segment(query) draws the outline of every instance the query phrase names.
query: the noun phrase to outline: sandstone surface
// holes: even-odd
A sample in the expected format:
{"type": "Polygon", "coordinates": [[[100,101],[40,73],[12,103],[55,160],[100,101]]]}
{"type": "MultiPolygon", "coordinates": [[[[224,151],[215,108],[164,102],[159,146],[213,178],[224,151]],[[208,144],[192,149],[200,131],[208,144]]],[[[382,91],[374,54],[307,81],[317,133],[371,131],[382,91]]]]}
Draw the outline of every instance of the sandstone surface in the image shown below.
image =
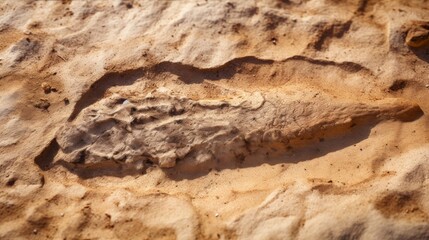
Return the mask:
{"type": "Polygon", "coordinates": [[[151,1],[141,0],[2,0],[0,7],[0,239],[429,239],[429,60],[429,2],[424,0],[256,0],[252,1],[170,0],[151,1]]]}

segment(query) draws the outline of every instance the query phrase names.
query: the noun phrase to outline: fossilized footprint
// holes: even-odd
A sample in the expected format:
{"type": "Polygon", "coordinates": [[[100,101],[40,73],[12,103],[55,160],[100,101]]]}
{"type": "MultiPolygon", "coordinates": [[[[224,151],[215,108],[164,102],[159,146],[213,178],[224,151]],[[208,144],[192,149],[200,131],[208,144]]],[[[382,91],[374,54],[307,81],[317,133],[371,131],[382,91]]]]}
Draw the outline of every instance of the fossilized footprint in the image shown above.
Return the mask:
{"type": "Polygon", "coordinates": [[[262,148],[272,148],[283,149],[300,141],[315,139],[322,136],[341,134],[343,128],[372,121],[380,121],[386,119],[413,120],[423,114],[417,105],[394,99],[388,99],[366,104],[336,99],[327,94],[303,89],[302,91],[286,92],[275,91],[262,93],[258,92],[249,93],[243,92],[228,100],[193,100],[189,98],[176,96],[163,92],[157,92],[144,96],[134,96],[126,99],[118,94],[110,96],[85,109],[73,123],[69,123],[59,131],[56,138],[60,148],[55,160],[81,167],[120,165],[124,169],[142,169],[147,162],[158,164],[162,168],[175,167],[177,161],[182,161],[191,167],[197,167],[208,163],[228,161],[232,159],[243,158],[262,148]]]}

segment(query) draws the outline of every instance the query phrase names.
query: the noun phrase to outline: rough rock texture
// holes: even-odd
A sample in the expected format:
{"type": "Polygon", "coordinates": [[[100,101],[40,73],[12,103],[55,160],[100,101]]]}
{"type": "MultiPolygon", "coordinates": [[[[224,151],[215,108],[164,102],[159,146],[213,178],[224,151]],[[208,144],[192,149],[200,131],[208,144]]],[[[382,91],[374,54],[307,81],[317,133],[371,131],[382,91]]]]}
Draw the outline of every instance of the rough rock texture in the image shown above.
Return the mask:
{"type": "MultiPolygon", "coordinates": [[[[319,92],[298,89],[287,94],[267,92],[265,96],[258,92],[249,93],[220,89],[235,97],[228,100],[191,100],[185,97],[174,97],[160,92],[168,92],[168,88],[161,88],[156,92],[145,95],[126,95],[129,99],[115,95],[102,100],[90,107],[86,108],[81,119],[77,119],[74,124],[68,124],[59,131],[56,138],[62,154],[57,159],[87,167],[101,166],[108,162],[118,163],[123,167],[138,170],[144,167],[145,161],[158,164],[162,168],[174,167],[178,160],[200,172],[203,165],[220,165],[233,160],[246,161],[246,157],[260,150],[264,150],[268,153],[276,149],[285,152],[299,141],[314,139],[347,132],[347,127],[354,127],[358,124],[396,118],[407,120],[414,120],[422,115],[419,106],[393,101],[375,101],[374,105],[350,102],[336,102],[330,97],[324,96],[319,92]]],[[[113,172],[120,173],[116,168],[113,172]]],[[[99,173],[96,169],[90,170],[99,173]]]]}
{"type": "Polygon", "coordinates": [[[68,0],[57,1],[4,0],[0,5],[0,171],[0,239],[429,239],[429,233],[429,51],[429,1],[317,0],[208,1],[68,0]]]}

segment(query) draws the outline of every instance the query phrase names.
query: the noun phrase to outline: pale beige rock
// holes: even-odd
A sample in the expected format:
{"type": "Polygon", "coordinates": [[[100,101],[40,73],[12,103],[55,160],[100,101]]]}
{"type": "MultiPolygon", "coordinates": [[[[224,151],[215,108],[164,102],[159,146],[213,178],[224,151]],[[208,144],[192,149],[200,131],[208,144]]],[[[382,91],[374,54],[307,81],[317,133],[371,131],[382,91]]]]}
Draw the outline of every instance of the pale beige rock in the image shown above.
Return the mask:
{"type": "Polygon", "coordinates": [[[429,44],[429,22],[420,21],[416,21],[410,23],[411,26],[407,33],[406,40],[407,45],[418,48],[423,47],[429,44]]]}
{"type": "Polygon", "coordinates": [[[429,239],[429,145],[429,93],[426,88],[429,81],[427,33],[429,10],[426,1],[361,1],[307,0],[227,1],[64,0],[58,1],[2,0],[0,11],[0,239],[429,239]]]}

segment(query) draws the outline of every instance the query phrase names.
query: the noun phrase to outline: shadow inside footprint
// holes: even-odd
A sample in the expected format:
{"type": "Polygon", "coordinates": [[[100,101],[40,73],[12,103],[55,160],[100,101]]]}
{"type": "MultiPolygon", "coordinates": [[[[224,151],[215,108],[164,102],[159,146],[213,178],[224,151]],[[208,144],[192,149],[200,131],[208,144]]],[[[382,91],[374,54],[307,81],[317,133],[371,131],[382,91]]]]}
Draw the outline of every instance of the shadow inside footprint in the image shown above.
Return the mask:
{"type": "Polygon", "coordinates": [[[425,61],[425,62],[429,63],[429,46],[425,46],[427,47],[415,48],[410,48],[413,53],[421,60],[425,61]]]}

